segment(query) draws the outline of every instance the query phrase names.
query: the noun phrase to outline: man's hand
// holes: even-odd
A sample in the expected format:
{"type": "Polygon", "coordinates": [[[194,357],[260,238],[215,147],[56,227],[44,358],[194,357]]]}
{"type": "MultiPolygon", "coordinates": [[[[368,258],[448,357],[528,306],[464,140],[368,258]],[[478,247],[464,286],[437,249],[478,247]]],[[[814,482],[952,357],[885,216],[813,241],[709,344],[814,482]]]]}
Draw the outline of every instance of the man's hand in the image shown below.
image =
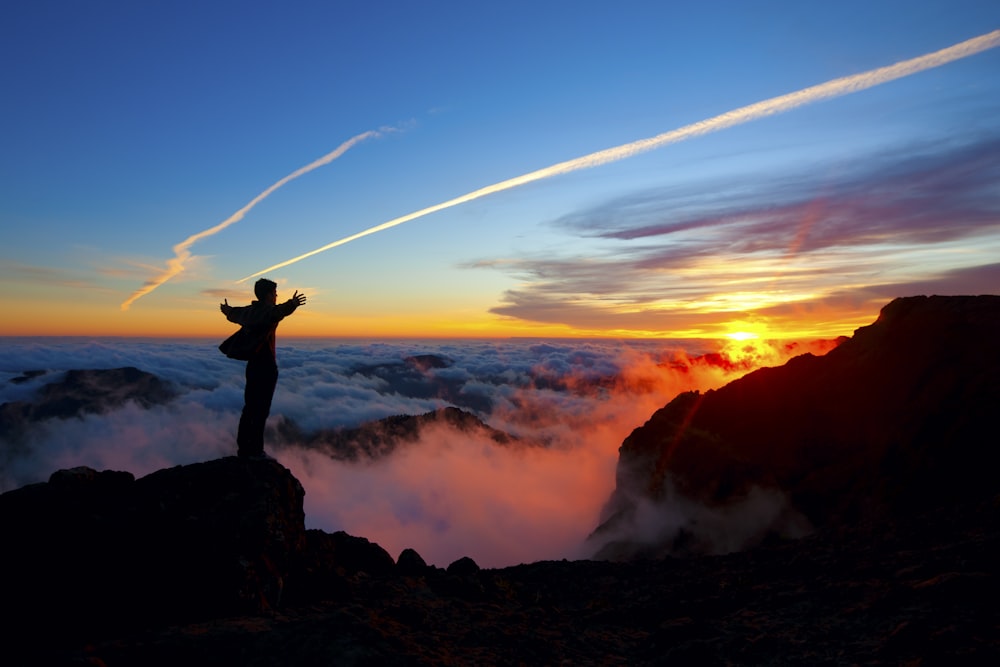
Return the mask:
{"type": "Polygon", "coordinates": [[[220,304],[220,308],[221,312],[227,316],[229,315],[233,308],[233,307],[228,304],[228,299],[224,299],[224,303],[220,304]]]}
{"type": "Polygon", "coordinates": [[[303,294],[299,294],[297,290],[293,293],[293,297],[288,301],[296,307],[303,305],[306,301],[306,296],[303,294]]]}

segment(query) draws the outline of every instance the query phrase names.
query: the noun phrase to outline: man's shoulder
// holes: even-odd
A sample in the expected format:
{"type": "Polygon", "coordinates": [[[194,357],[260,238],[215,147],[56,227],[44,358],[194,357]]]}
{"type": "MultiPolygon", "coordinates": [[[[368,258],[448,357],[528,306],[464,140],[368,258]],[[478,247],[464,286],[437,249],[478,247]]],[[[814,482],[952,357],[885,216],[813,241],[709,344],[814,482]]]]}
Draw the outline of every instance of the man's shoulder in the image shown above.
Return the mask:
{"type": "Polygon", "coordinates": [[[275,322],[283,318],[285,314],[280,305],[274,305],[258,301],[254,301],[247,308],[247,315],[249,320],[255,323],[262,323],[275,322]]]}

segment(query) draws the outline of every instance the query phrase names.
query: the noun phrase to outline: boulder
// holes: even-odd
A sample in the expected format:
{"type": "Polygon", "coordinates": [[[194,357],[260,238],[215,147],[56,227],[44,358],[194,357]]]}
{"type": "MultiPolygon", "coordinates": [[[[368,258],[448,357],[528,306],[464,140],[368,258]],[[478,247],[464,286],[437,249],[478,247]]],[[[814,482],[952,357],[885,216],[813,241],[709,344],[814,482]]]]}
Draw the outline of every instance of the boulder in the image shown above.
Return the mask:
{"type": "Polygon", "coordinates": [[[400,554],[397,560],[397,569],[400,575],[416,577],[427,574],[431,569],[423,558],[418,552],[411,548],[406,548],[400,554]]]}
{"type": "Polygon", "coordinates": [[[79,468],[54,472],[49,482],[31,485],[0,495],[0,522],[4,527],[4,546],[0,553],[0,572],[12,573],[5,588],[5,603],[16,612],[13,629],[31,634],[57,623],[81,634],[135,624],[196,620],[240,613],[258,613],[279,605],[287,578],[292,577],[306,544],[302,487],[286,468],[273,461],[252,461],[233,457],[162,470],[137,480],[130,473],[79,468]]]}

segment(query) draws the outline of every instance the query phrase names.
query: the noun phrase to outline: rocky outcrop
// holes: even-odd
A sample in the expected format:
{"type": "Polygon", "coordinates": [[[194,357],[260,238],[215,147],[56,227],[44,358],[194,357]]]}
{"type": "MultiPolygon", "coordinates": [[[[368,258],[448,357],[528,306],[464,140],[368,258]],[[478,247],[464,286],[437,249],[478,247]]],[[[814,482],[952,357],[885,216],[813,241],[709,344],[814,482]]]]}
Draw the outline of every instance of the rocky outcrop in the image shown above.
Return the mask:
{"type": "MultiPolygon", "coordinates": [[[[0,525],[5,539],[0,554],[5,609],[15,612],[5,628],[17,655],[32,655],[46,639],[64,645],[174,624],[189,624],[227,617],[268,615],[293,606],[345,598],[351,577],[397,577],[397,564],[382,547],[358,536],[305,529],[302,485],[278,461],[229,458],[161,470],[137,480],[131,473],[82,467],[54,472],[48,482],[30,485],[0,495],[0,525]]],[[[425,564],[417,552],[406,550],[402,572],[434,579],[436,588],[454,586],[448,572],[425,564]]],[[[467,557],[450,568],[465,576],[479,568],[467,557]]]]}
{"type": "Polygon", "coordinates": [[[413,398],[431,399],[437,398],[459,407],[486,414],[492,410],[492,399],[483,393],[464,391],[466,379],[435,371],[449,368],[454,362],[446,357],[430,354],[407,356],[399,361],[360,365],[351,370],[352,374],[378,380],[383,388],[378,390],[388,395],[397,394],[413,398]]]}
{"type": "Polygon", "coordinates": [[[274,462],[230,458],[162,470],[135,481],[130,473],[79,468],[54,472],[49,482],[31,485],[0,495],[0,514],[4,528],[4,547],[0,553],[0,572],[16,574],[5,588],[5,602],[18,610],[23,632],[63,622],[84,632],[103,627],[126,626],[141,618],[143,622],[178,621],[265,610],[279,604],[286,581],[295,568],[306,541],[302,487],[286,469],[274,462]]]}
{"type": "MultiPolygon", "coordinates": [[[[0,521],[4,540],[0,555],[5,607],[16,612],[6,628],[20,650],[32,650],[47,636],[70,642],[144,630],[169,624],[200,622],[224,617],[269,614],[323,600],[343,600],[352,577],[424,576],[433,580],[435,588],[455,587],[447,571],[428,565],[410,548],[403,553],[400,568],[382,547],[362,537],[305,529],[304,489],[295,477],[277,461],[228,458],[161,470],[136,480],[130,472],[76,468],[54,472],[48,482],[29,485],[0,495],[0,521]]],[[[479,568],[467,557],[449,569],[465,576],[479,568]]]]}
{"type": "Polygon", "coordinates": [[[763,492],[788,503],[772,511],[767,524],[746,537],[751,544],[806,520],[814,527],[841,526],[924,511],[955,502],[980,499],[998,491],[992,463],[996,439],[996,408],[1000,400],[1000,296],[937,297],[898,298],[883,308],[875,324],[858,329],[854,336],[820,358],[806,353],[780,367],[759,369],[715,391],[682,393],[633,432],[621,445],[615,489],[592,541],[604,547],[598,554],[609,557],[711,549],[698,541],[705,520],[704,508],[731,509],[763,492]],[[668,530],[642,532],[661,515],[686,505],[692,512],[674,521],[668,530]]]}
{"type": "Polygon", "coordinates": [[[376,460],[389,456],[399,447],[418,441],[425,429],[438,426],[444,426],[455,432],[489,439],[499,445],[513,445],[522,442],[514,436],[491,427],[475,415],[455,407],[446,407],[419,415],[397,415],[365,423],[353,428],[323,429],[313,432],[305,432],[288,418],[278,419],[273,438],[278,448],[285,446],[304,447],[321,451],[334,460],[349,461],[376,460]]]}
{"type": "MultiPolygon", "coordinates": [[[[74,624],[48,625],[39,631],[42,640],[12,652],[19,638],[7,624],[0,650],[5,665],[140,665],[144,667],[207,664],[262,667],[272,665],[514,665],[704,665],[997,664],[1000,659],[1000,622],[995,603],[999,590],[996,562],[1000,562],[1000,498],[993,502],[949,507],[890,525],[822,533],[800,540],[721,556],[624,562],[594,561],[539,562],[500,569],[480,569],[464,558],[445,570],[425,567],[416,552],[407,551],[391,574],[373,575],[363,571],[329,580],[334,586],[305,601],[260,614],[225,616],[199,622],[144,625],[142,629],[108,628],[66,640],[74,624]]],[[[155,600],[129,610],[142,619],[155,600]]],[[[20,607],[6,604],[16,614],[20,607]]]]}
{"type": "MultiPolygon", "coordinates": [[[[32,400],[11,402],[0,405],[0,439],[17,437],[30,423],[51,419],[68,419],[94,413],[102,413],[119,407],[132,400],[144,408],[168,402],[177,396],[177,391],[172,385],[156,376],[133,367],[124,367],[112,369],[71,370],[43,386],[32,400]]],[[[29,371],[11,381],[18,384],[45,375],[45,371],[29,371]]]]}

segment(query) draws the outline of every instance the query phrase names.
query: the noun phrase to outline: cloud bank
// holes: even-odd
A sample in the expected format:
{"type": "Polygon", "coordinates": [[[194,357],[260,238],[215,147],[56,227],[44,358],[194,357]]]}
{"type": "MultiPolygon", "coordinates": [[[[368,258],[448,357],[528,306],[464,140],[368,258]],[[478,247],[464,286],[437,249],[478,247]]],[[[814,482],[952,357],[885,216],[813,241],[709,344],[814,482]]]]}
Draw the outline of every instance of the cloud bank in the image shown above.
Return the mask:
{"type": "MultiPolygon", "coordinates": [[[[682,390],[718,386],[760,364],[775,364],[804,349],[737,344],[721,353],[705,341],[512,341],[329,343],[293,340],[279,346],[280,377],[269,426],[289,419],[306,432],[352,426],[394,415],[420,413],[454,404],[471,411],[493,427],[521,437],[521,445],[500,445],[485,436],[458,432],[442,425],[425,430],[420,441],[399,447],[391,456],[373,461],[339,462],[270,433],[267,446],[305,485],[308,527],[345,531],[377,541],[395,557],[405,548],[415,548],[429,562],[443,566],[467,554],[485,567],[585,555],[581,549],[613,487],[618,447],[629,432],[682,390]],[[416,355],[433,363],[405,362],[416,355]]],[[[0,403],[30,400],[38,389],[67,369],[135,366],[172,383],[181,393],[173,402],[144,410],[133,402],[106,414],[38,423],[22,439],[0,433],[0,491],[47,479],[53,470],[75,466],[127,470],[139,476],[169,466],[234,455],[236,426],[242,405],[243,365],[220,356],[213,341],[59,340],[8,339],[0,359],[0,403]],[[49,372],[26,381],[11,382],[30,369],[49,372]]]]}

